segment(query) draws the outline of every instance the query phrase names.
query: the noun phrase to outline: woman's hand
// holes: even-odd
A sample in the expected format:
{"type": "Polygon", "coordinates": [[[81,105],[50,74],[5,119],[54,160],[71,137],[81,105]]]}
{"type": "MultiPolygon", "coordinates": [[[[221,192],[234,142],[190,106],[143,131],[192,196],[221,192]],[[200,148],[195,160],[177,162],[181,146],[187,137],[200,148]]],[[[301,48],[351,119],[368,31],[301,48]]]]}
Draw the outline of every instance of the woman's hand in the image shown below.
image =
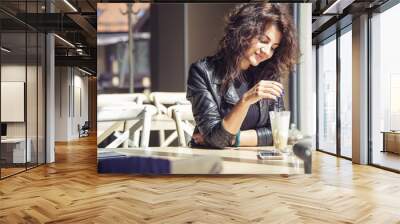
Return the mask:
{"type": "Polygon", "coordinates": [[[197,144],[204,145],[205,143],[203,135],[200,133],[194,133],[192,137],[195,143],[197,144]]]}
{"type": "Polygon", "coordinates": [[[283,86],[280,82],[273,81],[262,80],[259,82],[253,87],[249,90],[243,95],[241,100],[245,105],[250,106],[250,105],[255,103],[262,99],[268,99],[277,100],[277,98],[281,96],[283,91],[283,86]]]}

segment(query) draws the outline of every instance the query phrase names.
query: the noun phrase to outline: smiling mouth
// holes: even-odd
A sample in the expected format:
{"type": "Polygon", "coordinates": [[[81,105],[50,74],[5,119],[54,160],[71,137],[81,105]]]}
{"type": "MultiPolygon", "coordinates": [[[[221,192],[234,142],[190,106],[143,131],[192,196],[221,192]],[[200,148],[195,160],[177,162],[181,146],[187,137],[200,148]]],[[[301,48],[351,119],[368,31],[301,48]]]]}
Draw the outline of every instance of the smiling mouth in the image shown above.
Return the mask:
{"type": "Polygon", "coordinates": [[[259,54],[255,54],[256,58],[257,61],[261,61],[262,59],[262,58],[259,54]]]}

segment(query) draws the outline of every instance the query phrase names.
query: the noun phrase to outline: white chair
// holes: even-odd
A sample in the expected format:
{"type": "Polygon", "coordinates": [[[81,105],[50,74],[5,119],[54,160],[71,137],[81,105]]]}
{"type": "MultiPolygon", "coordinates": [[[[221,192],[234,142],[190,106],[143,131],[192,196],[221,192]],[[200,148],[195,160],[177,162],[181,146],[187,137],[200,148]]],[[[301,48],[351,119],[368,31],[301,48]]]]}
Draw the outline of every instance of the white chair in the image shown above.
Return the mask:
{"type": "Polygon", "coordinates": [[[122,93],[124,94],[118,93],[114,93],[116,94],[99,94],[97,97],[97,103],[98,107],[109,106],[114,105],[118,105],[122,103],[134,103],[138,105],[141,105],[145,103],[150,103],[149,99],[145,94],[141,93],[122,93]]]}
{"type": "MultiPolygon", "coordinates": [[[[143,93],[114,93],[110,94],[99,94],[97,101],[98,114],[103,108],[118,107],[135,107],[138,105],[143,105],[143,103],[150,103],[149,97],[143,93]]],[[[112,133],[125,132],[123,129],[125,128],[125,122],[121,121],[112,121],[110,122],[98,122],[98,130],[103,134],[98,136],[98,141],[101,142],[112,133]]],[[[139,146],[140,133],[140,129],[136,135],[133,129],[129,134],[130,141],[124,141],[124,147],[134,146],[135,148],[139,146]],[[138,139],[134,139],[134,135],[136,138],[138,139]],[[129,144],[133,142],[135,144],[129,144]]]]}
{"type": "Polygon", "coordinates": [[[97,119],[98,123],[108,122],[108,127],[101,128],[101,125],[99,125],[100,129],[98,132],[98,144],[108,137],[113,133],[117,138],[104,148],[115,148],[122,144],[126,147],[129,146],[129,139],[130,133],[139,133],[138,130],[141,130],[142,135],[140,137],[140,147],[148,147],[149,141],[151,122],[152,116],[156,114],[157,111],[155,107],[151,105],[134,105],[124,106],[118,105],[120,106],[112,106],[102,107],[98,112],[98,117],[97,119]]]}
{"type": "Polygon", "coordinates": [[[191,137],[194,131],[195,127],[194,123],[194,119],[192,111],[192,106],[190,105],[176,105],[168,108],[168,115],[174,119],[175,123],[180,146],[185,147],[187,146],[187,143],[191,137]]]}
{"type": "Polygon", "coordinates": [[[168,116],[168,107],[166,107],[170,105],[183,104],[191,104],[186,98],[186,92],[152,92],[149,97],[150,99],[156,107],[158,111],[157,115],[153,117],[151,130],[157,130],[159,133],[159,138],[160,146],[163,147],[169,146],[178,136],[175,122],[169,114],[168,116]],[[173,132],[165,139],[165,131],[169,130],[173,132]]]}
{"type": "Polygon", "coordinates": [[[165,114],[167,113],[167,109],[166,105],[185,104],[190,104],[190,103],[186,98],[186,92],[152,92],[149,97],[151,101],[156,106],[159,111],[159,113],[163,113],[165,114]]]}

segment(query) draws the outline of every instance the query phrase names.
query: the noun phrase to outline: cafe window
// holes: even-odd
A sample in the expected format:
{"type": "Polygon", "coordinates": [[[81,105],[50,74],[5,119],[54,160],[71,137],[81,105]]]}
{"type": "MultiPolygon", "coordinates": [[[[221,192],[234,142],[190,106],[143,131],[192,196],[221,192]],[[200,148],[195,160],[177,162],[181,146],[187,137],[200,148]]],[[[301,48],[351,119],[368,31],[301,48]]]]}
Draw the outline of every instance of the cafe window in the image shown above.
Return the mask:
{"type": "Polygon", "coordinates": [[[332,37],[320,44],[317,50],[318,76],[318,121],[317,146],[319,150],[337,154],[336,153],[336,94],[336,76],[337,78],[336,69],[336,35],[332,36],[332,37]]]}
{"type": "Polygon", "coordinates": [[[45,163],[46,156],[45,147],[45,61],[46,56],[45,47],[46,42],[44,33],[28,25],[17,17],[24,18],[30,13],[40,13],[45,2],[41,1],[28,2],[26,1],[1,1],[0,6],[1,10],[0,15],[0,98],[0,112],[1,133],[0,156],[0,179],[2,179],[38,166],[45,163]],[[5,13],[5,10],[12,10],[16,15],[5,13]]]}
{"type": "Polygon", "coordinates": [[[341,31],[340,42],[340,102],[340,154],[345,157],[352,158],[352,34],[351,25],[341,31]]]}
{"type": "Polygon", "coordinates": [[[400,46],[399,44],[400,34],[396,28],[400,19],[400,3],[387,10],[373,15],[371,19],[371,95],[370,102],[371,106],[370,117],[371,123],[370,128],[372,144],[372,148],[370,152],[370,159],[373,164],[396,170],[400,170],[400,102],[399,98],[400,94],[400,66],[398,58],[398,52],[400,52],[400,46]]]}

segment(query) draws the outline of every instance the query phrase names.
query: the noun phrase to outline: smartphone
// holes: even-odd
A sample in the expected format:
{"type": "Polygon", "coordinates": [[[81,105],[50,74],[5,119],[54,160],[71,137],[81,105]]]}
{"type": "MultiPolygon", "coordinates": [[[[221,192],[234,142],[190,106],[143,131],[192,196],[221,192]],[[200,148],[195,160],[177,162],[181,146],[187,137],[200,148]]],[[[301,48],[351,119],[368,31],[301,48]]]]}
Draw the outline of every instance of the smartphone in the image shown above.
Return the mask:
{"type": "Polygon", "coordinates": [[[283,154],[277,151],[261,150],[259,151],[258,152],[257,157],[262,160],[283,160],[283,154]]]}

